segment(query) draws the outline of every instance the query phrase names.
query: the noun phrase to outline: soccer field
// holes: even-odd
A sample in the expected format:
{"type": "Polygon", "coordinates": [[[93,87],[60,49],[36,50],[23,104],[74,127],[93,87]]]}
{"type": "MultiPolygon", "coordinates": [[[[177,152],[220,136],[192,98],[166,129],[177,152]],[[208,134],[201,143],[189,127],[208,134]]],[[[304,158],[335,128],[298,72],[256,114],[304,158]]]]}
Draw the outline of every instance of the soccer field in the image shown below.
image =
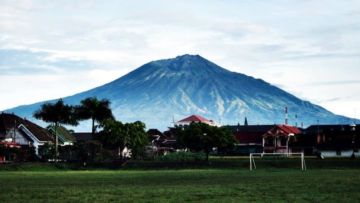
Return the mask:
{"type": "Polygon", "coordinates": [[[190,201],[199,202],[242,202],[246,201],[275,202],[360,202],[360,174],[358,169],[315,169],[304,172],[294,169],[260,169],[252,172],[245,170],[221,169],[190,169],[188,170],[125,170],[111,171],[107,170],[101,171],[54,171],[34,172],[30,171],[14,172],[0,171],[0,202],[122,202],[186,202],[190,201]]]}

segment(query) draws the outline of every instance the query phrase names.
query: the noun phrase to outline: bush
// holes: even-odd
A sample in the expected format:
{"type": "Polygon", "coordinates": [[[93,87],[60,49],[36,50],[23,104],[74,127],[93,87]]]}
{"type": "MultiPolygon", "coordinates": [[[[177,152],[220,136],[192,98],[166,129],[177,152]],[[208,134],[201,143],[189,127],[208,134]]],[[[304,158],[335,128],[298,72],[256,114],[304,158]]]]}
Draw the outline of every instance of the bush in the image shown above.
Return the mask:
{"type": "Polygon", "coordinates": [[[202,152],[195,153],[191,152],[174,152],[161,156],[157,157],[158,160],[162,161],[179,162],[179,161],[184,162],[198,161],[202,161],[206,160],[206,154],[202,152]]]}
{"type": "Polygon", "coordinates": [[[54,145],[47,143],[43,144],[45,145],[39,146],[39,156],[40,156],[42,160],[46,161],[50,159],[53,159],[55,156],[55,149],[54,145]]]}

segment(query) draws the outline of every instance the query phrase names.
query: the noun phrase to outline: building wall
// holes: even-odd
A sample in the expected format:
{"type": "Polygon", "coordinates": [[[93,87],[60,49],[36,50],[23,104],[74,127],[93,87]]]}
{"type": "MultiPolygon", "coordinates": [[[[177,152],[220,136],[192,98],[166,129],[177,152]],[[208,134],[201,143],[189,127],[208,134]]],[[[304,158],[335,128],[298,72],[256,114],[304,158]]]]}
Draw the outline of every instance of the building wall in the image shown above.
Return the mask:
{"type": "MultiPolygon", "coordinates": [[[[332,150],[320,150],[322,156],[325,157],[351,157],[353,152],[353,150],[338,150],[340,151],[332,150]]],[[[358,157],[360,157],[360,152],[355,152],[355,156],[358,157]]]]}
{"type": "Polygon", "coordinates": [[[25,137],[24,136],[22,133],[20,133],[18,129],[15,129],[16,130],[12,129],[11,130],[7,132],[6,138],[9,139],[10,139],[14,138],[14,131],[15,132],[15,140],[12,140],[15,142],[21,145],[29,145],[30,140],[29,140],[25,137]]]}

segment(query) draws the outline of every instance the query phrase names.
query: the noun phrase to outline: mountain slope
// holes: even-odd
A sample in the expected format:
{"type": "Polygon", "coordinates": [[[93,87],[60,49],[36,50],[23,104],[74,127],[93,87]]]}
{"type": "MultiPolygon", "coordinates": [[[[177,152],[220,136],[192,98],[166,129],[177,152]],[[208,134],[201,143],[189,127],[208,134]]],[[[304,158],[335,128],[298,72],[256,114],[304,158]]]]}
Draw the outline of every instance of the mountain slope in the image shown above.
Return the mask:
{"type": "MultiPolygon", "coordinates": [[[[232,72],[222,68],[198,55],[184,55],[171,59],[154,61],[146,64],[118,79],[102,86],[71,96],[64,98],[65,103],[76,104],[85,97],[95,96],[99,98],[108,98],[112,103],[112,108],[117,119],[124,121],[131,121],[140,120],[146,123],[148,127],[155,127],[163,129],[171,125],[172,119],[178,120],[190,114],[199,114],[223,124],[235,124],[243,121],[246,115],[250,124],[266,124],[283,123],[285,106],[289,107],[289,116],[290,124],[297,122],[305,125],[314,124],[318,120],[322,123],[341,123],[348,124],[350,120],[345,117],[336,115],[321,107],[300,99],[260,79],[256,79],[239,73],[232,72]],[[295,115],[299,116],[296,122],[295,115]]],[[[30,118],[32,114],[43,102],[31,105],[23,106],[8,110],[20,115],[30,118]]]]}

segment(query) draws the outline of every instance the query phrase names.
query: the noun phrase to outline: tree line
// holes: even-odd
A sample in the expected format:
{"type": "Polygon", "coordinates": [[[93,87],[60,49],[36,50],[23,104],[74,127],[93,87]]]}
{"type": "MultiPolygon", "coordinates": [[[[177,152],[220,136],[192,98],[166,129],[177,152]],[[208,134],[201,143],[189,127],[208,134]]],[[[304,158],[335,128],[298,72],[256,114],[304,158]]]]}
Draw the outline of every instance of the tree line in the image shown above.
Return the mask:
{"type": "Polygon", "coordinates": [[[118,150],[117,156],[120,160],[124,159],[122,151],[126,148],[131,148],[132,156],[135,157],[141,154],[141,151],[148,142],[148,138],[145,131],[145,124],[139,121],[132,123],[123,123],[115,119],[112,113],[109,100],[105,99],[100,100],[95,97],[91,97],[85,99],[80,102],[80,105],[75,105],[75,106],[64,104],[63,100],[61,99],[53,103],[45,103],[33,114],[35,118],[42,120],[54,126],[54,132],[55,138],[53,158],[57,161],[59,157],[58,128],[63,125],[69,125],[76,126],[81,121],[91,119],[91,132],[93,139],[100,142],[102,146],[96,146],[96,143],[82,143],[72,148],[81,148],[83,149],[77,150],[79,155],[85,159],[90,153],[85,151],[93,151],[98,147],[102,148],[103,147],[110,150],[118,150]],[[100,129],[99,133],[96,129],[100,129]]]}
{"type": "MultiPolygon", "coordinates": [[[[53,146],[47,145],[42,149],[43,154],[48,158],[53,158],[56,162],[59,158],[58,128],[64,125],[78,125],[80,121],[91,120],[91,128],[92,140],[85,143],[77,143],[73,146],[63,146],[60,151],[62,156],[70,158],[76,154],[84,163],[91,157],[94,162],[94,157],[100,152],[106,152],[117,160],[124,161],[126,158],[123,153],[125,149],[131,149],[131,158],[145,157],[145,146],[149,144],[148,136],[145,131],[146,126],[143,122],[139,121],[131,123],[124,123],[116,120],[112,113],[109,100],[105,99],[100,100],[95,97],[90,97],[82,100],[79,105],[69,105],[64,103],[62,99],[52,103],[45,103],[33,114],[35,118],[45,121],[53,126],[54,131],[55,142],[53,146]]],[[[219,152],[223,152],[231,148],[235,142],[234,136],[227,128],[223,127],[212,126],[202,123],[192,123],[187,126],[175,126],[173,131],[178,149],[189,150],[196,153],[199,152],[205,153],[207,161],[209,158],[209,154],[215,150],[219,152]]]]}

